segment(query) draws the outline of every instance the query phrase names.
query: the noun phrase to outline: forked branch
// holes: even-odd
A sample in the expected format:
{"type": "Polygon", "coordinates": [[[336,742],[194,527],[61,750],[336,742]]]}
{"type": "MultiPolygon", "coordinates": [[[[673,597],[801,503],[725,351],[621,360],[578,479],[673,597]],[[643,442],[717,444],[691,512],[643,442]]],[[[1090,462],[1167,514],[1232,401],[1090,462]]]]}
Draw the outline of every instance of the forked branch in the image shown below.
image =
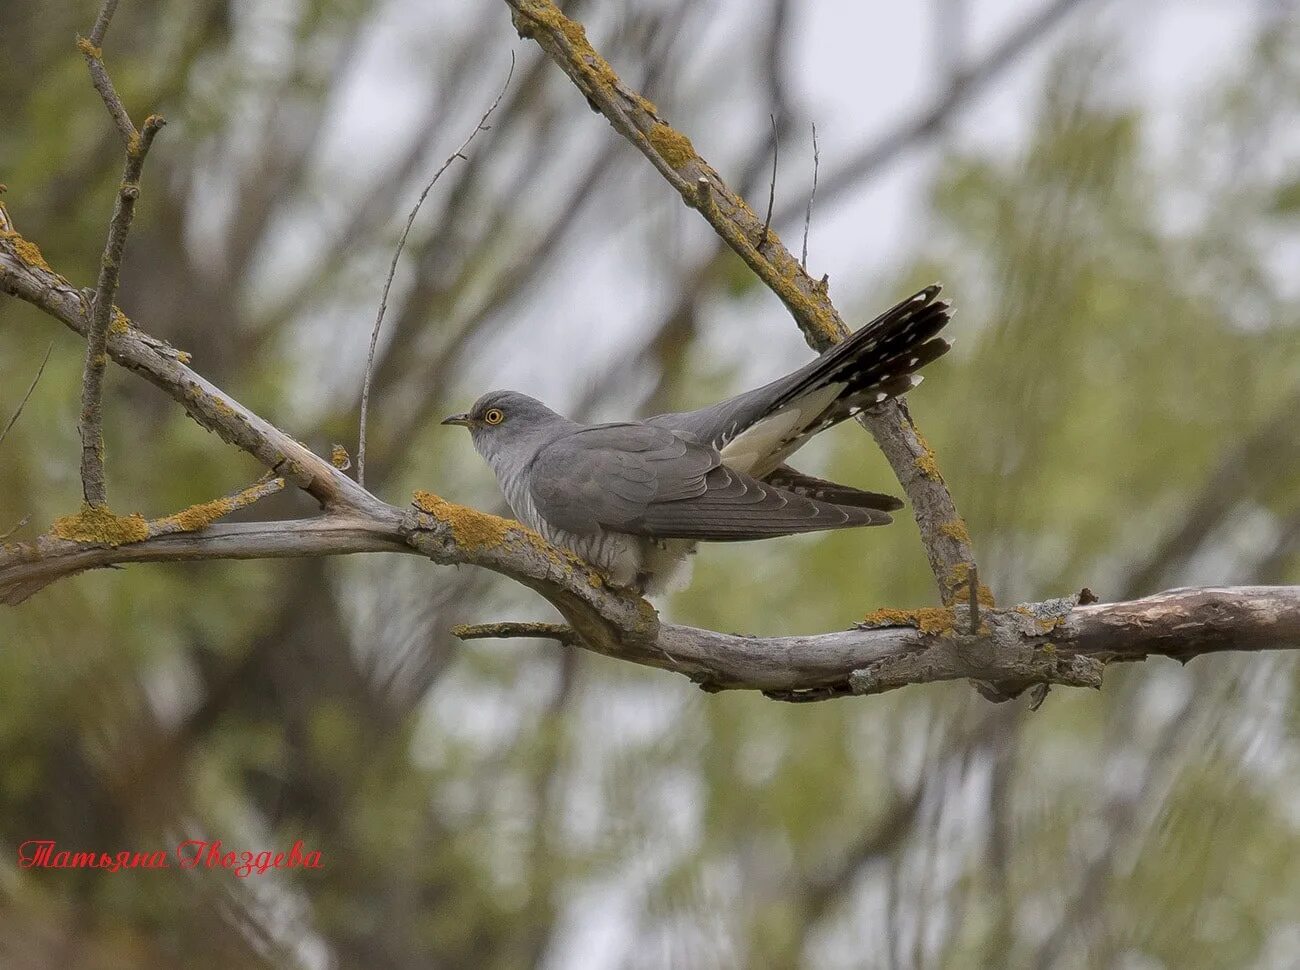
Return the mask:
{"type": "Polygon", "coordinates": [[[92,79],[125,143],[126,158],[102,257],[98,280],[92,303],[92,316],[86,339],[79,424],[83,494],[87,506],[97,508],[107,505],[102,411],[103,383],[107,363],[106,346],[108,332],[114,318],[114,304],[126,240],[132,223],[144,163],[155,136],[165,123],[159,115],[150,115],[137,132],[114,88],[102,59],[102,44],[118,0],[104,0],[89,38],[78,38],[78,46],[86,60],[92,79]]]}

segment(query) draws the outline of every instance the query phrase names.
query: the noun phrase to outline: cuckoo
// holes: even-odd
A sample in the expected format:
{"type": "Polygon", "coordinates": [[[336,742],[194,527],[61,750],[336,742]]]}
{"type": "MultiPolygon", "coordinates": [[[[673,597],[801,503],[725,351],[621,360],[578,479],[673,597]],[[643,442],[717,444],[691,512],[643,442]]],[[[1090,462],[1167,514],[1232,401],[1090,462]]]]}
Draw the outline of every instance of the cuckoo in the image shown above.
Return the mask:
{"type": "Polygon", "coordinates": [[[447,417],[442,423],[468,427],[476,450],[488,462],[511,509],[521,522],[600,569],[616,584],[651,594],[682,586],[696,542],[740,541],[890,523],[889,512],[903,507],[897,498],[823,480],[797,471],[785,462],[812,436],[890,398],[900,396],[922,381],[916,371],[946,353],[952,342],[939,334],[951,316],[936,284],[899,303],[804,366],[772,382],[702,409],[652,416],[643,420],[589,425],[570,420],[523,393],[499,390],[482,395],[468,412],[447,417]]]}

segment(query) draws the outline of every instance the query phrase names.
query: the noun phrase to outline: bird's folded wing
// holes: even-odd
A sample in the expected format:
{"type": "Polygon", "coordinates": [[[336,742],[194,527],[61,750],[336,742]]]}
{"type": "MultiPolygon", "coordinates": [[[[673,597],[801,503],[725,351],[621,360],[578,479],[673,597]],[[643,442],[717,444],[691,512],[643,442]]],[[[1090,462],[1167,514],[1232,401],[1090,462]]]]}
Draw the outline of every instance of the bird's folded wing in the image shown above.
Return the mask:
{"type": "Polygon", "coordinates": [[[529,490],[538,514],[550,525],[582,536],[605,530],[654,538],[722,541],[758,539],[790,534],[887,523],[891,517],[875,508],[838,506],[790,492],[724,466],[717,450],[667,430],[643,424],[618,424],[587,429],[565,437],[543,448],[529,467],[529,490]]]}

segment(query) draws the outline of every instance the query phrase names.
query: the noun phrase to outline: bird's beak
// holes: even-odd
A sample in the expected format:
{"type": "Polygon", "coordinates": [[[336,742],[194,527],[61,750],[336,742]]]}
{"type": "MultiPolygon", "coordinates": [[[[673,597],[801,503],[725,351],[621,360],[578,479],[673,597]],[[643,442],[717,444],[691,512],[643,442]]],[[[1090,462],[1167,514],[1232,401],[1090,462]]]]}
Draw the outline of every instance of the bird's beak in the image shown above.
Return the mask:
{"type": "Polygon", "coordinates": [[[468,427],[472,426],[472,421],[467,413],[452,414],[441,421],[441,425],[458,425],[468,427]]]}

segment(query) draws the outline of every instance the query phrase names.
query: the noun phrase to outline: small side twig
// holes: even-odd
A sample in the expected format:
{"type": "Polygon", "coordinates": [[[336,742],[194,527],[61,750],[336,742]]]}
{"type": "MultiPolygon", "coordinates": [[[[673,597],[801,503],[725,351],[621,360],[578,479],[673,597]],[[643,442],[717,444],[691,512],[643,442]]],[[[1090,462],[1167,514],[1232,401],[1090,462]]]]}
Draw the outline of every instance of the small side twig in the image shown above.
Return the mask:
{"type": "Polygon", "coordinates": [[[779,149],[779,135],[775,116],[773,113],[770,117],[773,143],[772,173],[769,188],[769,197],[764,224],[756,248],[760,250],[765,246],[768,241],[773,214],[778,165],[779,149]]]}
{"type": "Polygon", "coordinates": [[[21,415],[28,401],[32,395],[42,376],[52,352],[53,340],[49,345],[42,361],[29,387],[20,402],[17,408],[5,426],[0,432],[0,443],[1,445],[21,415]]]}
{"type": "Polygon", "coordinates": [[[255,483],[228,496],[191,506],[182,511],[148,523],[148,537],[152,538],[179,533],[197,531],[236,511],[247,507],[264,498],[282,491],[286,486],[286,479],[268,474],[255,483]]]}
{"type": "Polygon", "coordinates": [[[696,180],[695,187],[697,207],[703,210],[707,209],[711,203],[711,185],[707,177],[701,176],[696,180]]]}
{"type": "Polygon", "coordinates": [[[452,634],[462,640],[523,638],[550,639],[567,646],[575,646],[581,642],[577,633],[569,626],[555,623],[502,621],[490,623],[458,625],[452,628],[452,634]]]}
{"type": "Polygon", "coordinates": [[[491,130],[487,122],[502,101],[512,79],[516,64],[515,56],[512,50],[510,66],[506,80],[493,102],[480,118],[476,127],[454,152],[446,159],[423,189],[409,215],[393,256],[385,283],[370,340],[363,382],[359,423],[359,436],[356,460],[357,482],[364,487],[366,443],[369,403],[374,361],[381,326],[386,311],[389,294],[399,260],[416,217],[428,194],[446,170],[458,159],[465,159],[464,153],[479,133],[491,130]]]}
{"type": "Polygon", "coordinates": [[[816,194],[820,159],[815,122],[811,124],[813,152],[813,176],[811,189],[806,207],[804,229],[802,243],[801,266],[806,272],[807,267],[808,243],[814,200],[816,194]]]}

